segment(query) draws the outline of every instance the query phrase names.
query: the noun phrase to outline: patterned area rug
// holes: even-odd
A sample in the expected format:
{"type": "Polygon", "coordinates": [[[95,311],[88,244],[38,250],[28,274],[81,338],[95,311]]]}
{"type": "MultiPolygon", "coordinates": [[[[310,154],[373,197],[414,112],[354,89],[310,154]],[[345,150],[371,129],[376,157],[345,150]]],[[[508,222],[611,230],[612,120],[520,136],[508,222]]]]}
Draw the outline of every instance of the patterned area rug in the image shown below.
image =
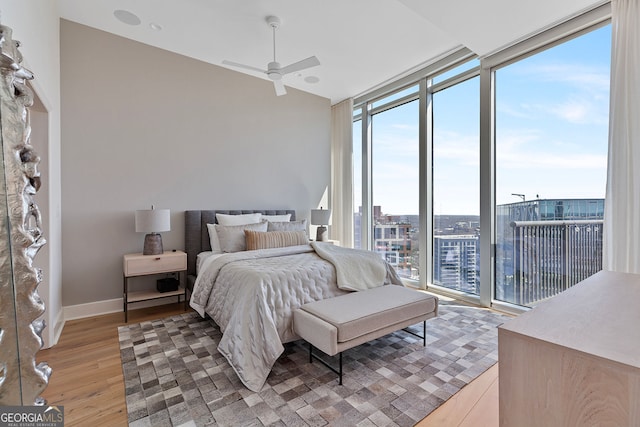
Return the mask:
{"type": "MultiPolygon", "coordinates": [[[[497,362],[497,329],[508,317],[479,308],[442,304],[438,316],[427,321],[427,346],[423,348],[421,339],[400,331],[343,352],[344,373],[343,386],[338,385],[337,375],[318,362],[308,363],[307,345],[303,340],[287,344],[284,352],[274,366],[265,386],[259,393],[252,392],[243,386],[226,360],[216,349],[221,336],[218,326],[209,319],[205,320],[192,312],[164,319],[119,327],[119,337],[126,392],[129,426],[322,426],[326,425],[359,426],[412,426],[497,362]]],[[[422,323],[411,328],[422,333],[422,323]]]]}

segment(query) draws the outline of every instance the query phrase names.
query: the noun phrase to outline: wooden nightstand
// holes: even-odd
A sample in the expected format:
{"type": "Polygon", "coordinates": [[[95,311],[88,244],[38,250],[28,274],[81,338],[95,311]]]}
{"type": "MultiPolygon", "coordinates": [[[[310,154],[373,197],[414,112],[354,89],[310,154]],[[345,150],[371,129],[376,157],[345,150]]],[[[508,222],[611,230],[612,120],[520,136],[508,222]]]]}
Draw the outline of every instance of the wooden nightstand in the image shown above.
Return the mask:
{"type": "Polygon", "coordinates": [[[125,322],[128,322],[128,305],[131,303],[167,297],[177,296],[180,303],[180,297],[184,296],[185,310],[187,309],[187,297],[186,286],[182,285],[181,274],[187,270],[187,256],[185,252],[181,251],[172,251],[157,255],[144,255],[140,253],[123,255],[123,273],[124,279],[123,298],[124,304],[125,322]],[[177,273],[181,286],[175,291],[165,292],[161,293],[156,290],[151,290],[128,292],[128,279],[132,277],[152,275],[163,273],[177,273]]]}

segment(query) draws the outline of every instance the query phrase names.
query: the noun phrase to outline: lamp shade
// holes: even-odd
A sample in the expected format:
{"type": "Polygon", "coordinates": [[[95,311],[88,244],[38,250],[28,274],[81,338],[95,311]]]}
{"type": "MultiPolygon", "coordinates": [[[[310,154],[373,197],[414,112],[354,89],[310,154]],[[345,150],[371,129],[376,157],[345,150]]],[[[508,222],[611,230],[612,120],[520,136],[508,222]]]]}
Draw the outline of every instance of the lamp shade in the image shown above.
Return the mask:
{"type": "Polygon", "coordinates": [[[135,211],[135,226],[136,232],[157,233],[159,232],[170,231],[170,209],[151,209],[149,210],[139,210],[135,211]]]}
{"type": "Polygon", "coordinates": [[[331,218],[331,209],[311,209],[311,219],[310,221],[312,225],[329,225],[331,218]]]}

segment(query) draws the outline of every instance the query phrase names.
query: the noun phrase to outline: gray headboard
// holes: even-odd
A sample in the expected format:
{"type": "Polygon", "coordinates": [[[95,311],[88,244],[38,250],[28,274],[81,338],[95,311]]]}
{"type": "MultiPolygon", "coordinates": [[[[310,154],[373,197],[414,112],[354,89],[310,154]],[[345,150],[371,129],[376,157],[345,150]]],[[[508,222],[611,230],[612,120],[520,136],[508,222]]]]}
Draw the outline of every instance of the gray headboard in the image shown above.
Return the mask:
{"type": "Polygon", "coordinates": [[[295,210],[259,210],[189,210],[185,211],[185,251],[187,255],[188,264],[187,269],[187,274],[191,276],[196,276],[196,258],[198,253],[211,250],[207,224],[216,224],[216,213],[229,214],[238,215],[236,214],[262,213],[266,215],[276,215],[291,214],[291,221],[295,220],[295,210]]]}

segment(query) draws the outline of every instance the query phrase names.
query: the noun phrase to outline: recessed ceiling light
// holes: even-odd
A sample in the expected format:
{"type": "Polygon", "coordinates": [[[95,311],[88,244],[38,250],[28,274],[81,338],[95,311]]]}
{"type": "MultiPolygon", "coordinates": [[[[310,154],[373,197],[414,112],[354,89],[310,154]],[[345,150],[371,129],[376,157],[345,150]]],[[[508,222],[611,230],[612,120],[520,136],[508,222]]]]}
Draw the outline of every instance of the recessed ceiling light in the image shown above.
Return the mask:
{"type": "Polygon", "coordinates": [[[160,25],[156,23],[153,22],[149,24],[149,27],[153,30],[157,31],[161,31],[163,27],[160,25]]]}
{"type": "Polygon", "coordinates": [[[124,10],[115,10],[113,13],[116,18],[120,21],[126,24],[136,26],[134,25],[139,25],[141,22],[140,18],[131,12],[124,10]]]}
{"type": "Polygon", "coordinates": [[[321,80],[316,76],[309,76],[305,77],[304,81],[308,83],[313,84],[317,83],[321,80]]]}

